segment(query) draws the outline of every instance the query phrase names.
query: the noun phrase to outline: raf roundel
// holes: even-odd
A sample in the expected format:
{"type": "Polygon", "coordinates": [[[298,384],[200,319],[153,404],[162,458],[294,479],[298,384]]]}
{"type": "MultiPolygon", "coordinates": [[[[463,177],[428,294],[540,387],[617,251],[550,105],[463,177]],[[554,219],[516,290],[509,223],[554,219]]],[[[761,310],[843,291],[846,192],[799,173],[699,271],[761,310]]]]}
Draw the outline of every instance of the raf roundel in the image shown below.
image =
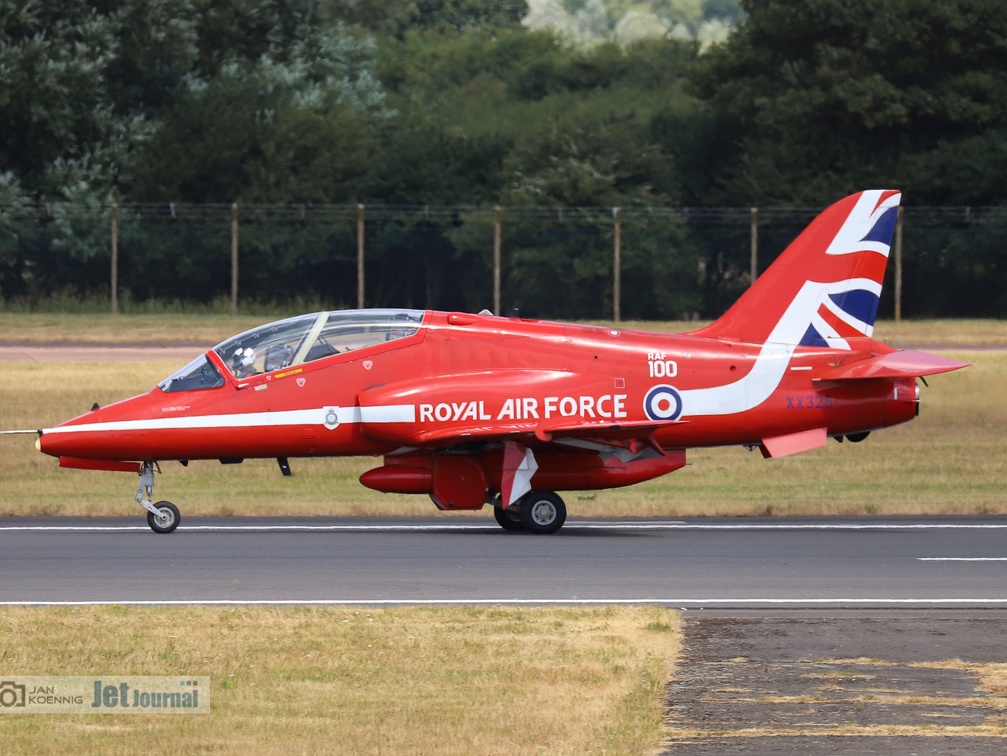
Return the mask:
{"type": "Polygon", "coordinates": [[[330,430],[334,429],[339,426],[338,408],[330,407],[331,408],[326,408],[324,422],[325,427],[330,430]]]}
{"type": "Polygon", "coordinates": [[[676,389],[667,385],[659,385],[651,388],[644,399],[644,411],[650,420],[663,421],[673,421],[678,419],[683,409],[681,396],[676,389]]]}

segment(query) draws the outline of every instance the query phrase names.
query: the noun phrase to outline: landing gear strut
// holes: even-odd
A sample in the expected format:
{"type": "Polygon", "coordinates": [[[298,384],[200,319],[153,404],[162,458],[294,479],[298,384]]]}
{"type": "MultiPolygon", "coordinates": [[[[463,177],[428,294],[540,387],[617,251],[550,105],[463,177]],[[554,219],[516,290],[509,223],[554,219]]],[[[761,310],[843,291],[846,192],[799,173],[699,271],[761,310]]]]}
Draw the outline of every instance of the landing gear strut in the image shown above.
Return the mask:
{"type": "Polygon", "coordinates": [[[177,528],[180,522],[180,513],[176,506],[168,501],[160,501],[155,504],[151,503],[154,481],[154,470],[160,471],[154,462],[146,461],[141,464],[139,473],[140,479],[135,498],[148,512],[147,517],[148,524],[155,533],[171,533],[177,528]]]}
{"type": "Polygon", "coordinates": [[[557,532],[564,524],[567,514],[565,503],[554,491],[530,491],[504,511],[499,505],[494,505],[494,515],[498,524],[506,530],[524,530],[534,534],[551,534],[557,532]]]}

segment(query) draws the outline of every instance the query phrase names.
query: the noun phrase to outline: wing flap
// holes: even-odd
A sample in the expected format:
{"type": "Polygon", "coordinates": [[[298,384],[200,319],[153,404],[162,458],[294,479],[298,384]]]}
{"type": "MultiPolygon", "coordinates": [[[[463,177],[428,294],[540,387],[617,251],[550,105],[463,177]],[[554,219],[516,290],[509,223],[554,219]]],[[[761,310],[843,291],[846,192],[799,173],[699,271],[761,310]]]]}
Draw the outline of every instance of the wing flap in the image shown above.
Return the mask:
{"type": "Polygon", "coordinates": [[[759,447],[764,458],[775,458],[794,454],[825,446],[827,442],[827,428],[818,428],[806,431],[763,439],[759,447]]]}

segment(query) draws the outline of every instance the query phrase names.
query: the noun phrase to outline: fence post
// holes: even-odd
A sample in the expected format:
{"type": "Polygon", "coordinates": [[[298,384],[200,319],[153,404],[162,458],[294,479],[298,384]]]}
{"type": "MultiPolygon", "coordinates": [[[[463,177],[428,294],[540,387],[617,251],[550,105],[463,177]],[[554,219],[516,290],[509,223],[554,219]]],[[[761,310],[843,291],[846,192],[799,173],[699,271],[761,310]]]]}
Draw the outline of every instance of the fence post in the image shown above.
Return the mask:
{"type": "Polygon", "coordinates": [[[236,202],[231,205],[231,298],[230,311],[231,317],[236,317],[238,308],[238,282],[239,260],[239,218],[238,205],[236,202]]]}
{"type": "Polygon", "coordinates": [[[502,263],[502,210],[500,206],[496,206],[494,213],[493,260],[493,312],[497,315],[501,315],[501,285],[502,273],[501,269],[502,263]]]}
{"type": "Polygon", "coordinates": [[[894,294],[895,300],[895,309],[894,314],[896,323],[901,321],[902,287],[902,249],[903,227],[903,208],[900,204],[898,208],[895,236],[895,290],[894,294]]]}
{"type": "Polygon", "coordinates": [[[758,276],[758,208],[752,207],[750,210],[750,271],[751,283],[754,283],[758,276]]]}
{"type": "Polygon", "coordinates": [[[110,305],[112,314],[118,313],[118,217],[119,207],[118,203],[112,203],[111,210],[110,233],[110,250],[111,260],[110,283],[111,290],[110,305]]]}
{"type": "Polygon", "coordinates": [[[365,205],[361,203],[357,207],[357,303],[358,309],[363,309],[365,305],[365,205]]]}
{"type": "Polygon", "coordinates": [[[621,208],[617,207],[612,208],[614,224],[613,275],[613,318],[614,322],[619,323],[621,319],[621,208]]]}

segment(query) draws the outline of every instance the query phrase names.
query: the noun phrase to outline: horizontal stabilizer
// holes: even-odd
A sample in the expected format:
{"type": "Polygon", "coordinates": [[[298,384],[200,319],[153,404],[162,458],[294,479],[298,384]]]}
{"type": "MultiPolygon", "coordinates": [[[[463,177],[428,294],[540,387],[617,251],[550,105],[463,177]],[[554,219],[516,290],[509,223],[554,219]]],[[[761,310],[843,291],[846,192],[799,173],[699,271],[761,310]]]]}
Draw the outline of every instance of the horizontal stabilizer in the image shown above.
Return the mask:
{"type": "Polygon", "coordinates": [[[824,427],[791,434],[763,439],[760,448],[764,458],[775,458],[811,450],[825,446],[827,442],[827,431],[824,427]]]}
{"type": "Polygon", "coordinates": [[[870,379],[926,376],[948,372],[967,367],[968,363],[923,352],[908,350],[902,350],[881,355],[877,355],[838,366],[816,376],[816,380],[825,381],[859,380],[870,379]]]}

